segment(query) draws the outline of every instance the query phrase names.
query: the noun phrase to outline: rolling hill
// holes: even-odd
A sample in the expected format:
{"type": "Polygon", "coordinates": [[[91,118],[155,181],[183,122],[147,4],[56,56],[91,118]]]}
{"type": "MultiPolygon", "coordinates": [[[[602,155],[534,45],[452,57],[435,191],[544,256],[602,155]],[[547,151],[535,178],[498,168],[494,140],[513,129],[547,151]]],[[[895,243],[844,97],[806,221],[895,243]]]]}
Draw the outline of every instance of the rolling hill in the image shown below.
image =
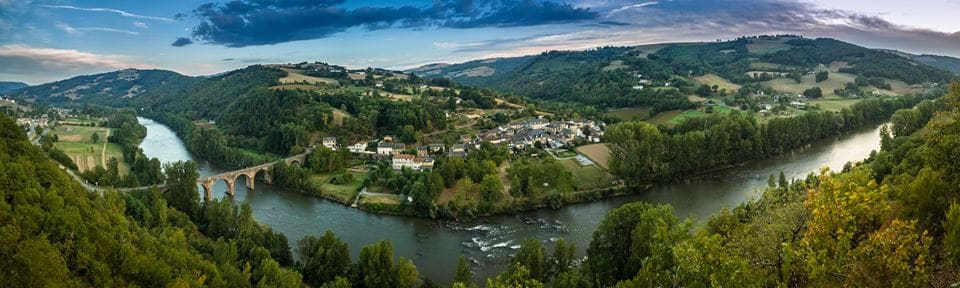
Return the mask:
{"type": "Polygon", "coordinates": [[[0,81],[0,93],[3,93],[16,90],[19,89],[30,86],[28,84],[20,82],[16,82],[0,81]]]}
{"type": "Polygon", "coordinates": [[[604,47],[583,51],[552,51],[530,56],[479,60],[458,64],[429,65],[408,71],[424,77],[444,77],[463,84],[479,86],[538,99],[580,103],[603,107],[651,106],[660,111],[686,108],[683,99],[704,84],[733,89],[752,84],[767,85],[769,80],[781,78],[797,78],[799,86],[790,88],[790,93],[813,87],[817,84],[812,80],[806,85],[802,79],[828,67],[837,72],[855,78],[861,76],[909,86],[945,82],[957,75],[947,71],[956,63],[953,58],[927,55],[905,57],[882,50],[871,49],[829,38],[809,39],[798,36],[756,36],[721,42],[663,44],[627,47],[604,47]]]}
{"type": "Polygon", "coordinates": [[[100,74],[79,76],[64,80],[29,87],[8,93],[9,96],[44,104],[77,102],[96,103],[124,101],[135,99],[150,91],[161,89],[168,90],[175,90],[181,87],[189,85],[197,81],[194,77],[185,76],[172,71],[160,70],[148,70],[126,69],[100,74]]]}
{"type": "Polygon", "coordinates": [[[912,54],[899,52],[900,55],[908,58],[914,61],[932,66],[955,73],[956,74],[960,74],[960,58],[946,56],[925,54],[919,55],[912,54]]]}

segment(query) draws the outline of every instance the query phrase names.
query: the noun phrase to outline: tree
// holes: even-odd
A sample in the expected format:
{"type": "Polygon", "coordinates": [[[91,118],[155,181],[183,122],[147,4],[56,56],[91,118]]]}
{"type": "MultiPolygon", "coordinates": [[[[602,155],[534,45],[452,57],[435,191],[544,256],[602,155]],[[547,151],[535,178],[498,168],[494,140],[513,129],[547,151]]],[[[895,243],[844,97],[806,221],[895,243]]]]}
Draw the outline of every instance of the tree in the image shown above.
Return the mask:
{"type": "Polygon", "coordinates": [[[960,204],[953,202],[947,212],[943,225],[944,232],[943,246],[945,247],[947,256],[948,259],[955,269],[960,268],[960,204]]]}
{"type": "Polygon", "coordinates": [[[541,282],[531,275],[529,269],[522,265],[514,264],[510,271],[503,273],[492,279],[487,279],[486,284],[486,288],[541,288],[545,287],[541,282]]]}
{"type": "Polygon", "coordinates": [[[259,279],[256,285],[258,287],[285,287],[294,288],[301,287],[302,280],[300,275],[293,271],[287,269],[281,268],[275,260],[268,258],[261,260],[259,267],[259,279]]]}
{"type": "Polygon", "coordinates": [[[168,191],[163,194],[169,205],[185,213],[193,219],[198,219],[200,208],[200,203],[199,195],[196,184],[199,176],[196,163],[192,161],[179,161],[163,165],[166,175],[166,183],[168,191]]]}
{"type": "Polygon", "coordinates": [[[100,138],[99,134],[98,132],[94,132],[90,137],[90,139],[92,143],[96,143],[99,142],[100,138]]]}
{"type": "Polygon", "coordinates": [[[800,244],[800,252],[804,258],[809,279],[814,286],[840,286],[848,280],[843,276],[848,268],[858,264],[854,257],[856,245],[866,240],[869,234],[884,225],[884,216],[892,209],[885,200],[887,193],[885,187],[881,188],[861,169],[855,169],[839,177],[830,177],[826,168],[820,174],[820,186],[810,193],[805,204],[812,214],[800,244]]]}
{"type": "Polygon", "coordinates": [[[661,159],[664,149],[664,143],[663,136],[657,127],[645,122],[627,122],[614,125],[607,130],[606,137],[610,144],[610,156],[609,165],[612,173],[626,180],[628,184],[637,185],[650,182],[661,174],[661,159]]]}
{"type": "Polygon", "coordinates": [[[820,87],[814,87],[806,89],[802,92],[803,97],[814,99],[823,97],[823,93],[820,87]]]}
{"type": "Polygon", "coordinates": [[[489,174],[484,176],[480,185],[480,192],[482,197],[484,201],[491,202],[495,202],[501,199],[503,195],[503,188],[498,174],[489,174]]]}
{"type": "Polygon", "coordinates": [[[419,275],[416,267],[411,260],[407,259],[401,256],[396,266],[396,283],[395,287],[406,288],[412,288],[419,287],[420,282],[419,275]]]}
{"type": "Polygon", "coordinates": [[[512,261],[513,265],[525,267],[529,272],[530,279],[534,279],[542,281],[545,279],[546,271],[546,253],[539,240],[531,238],[524,241],[514,257],[512,261]]]}
{"type": "Polygon", "coordinates": [[[779,176],[778,184],[781,189],[785,189],[788,188],[789,183],[785,175],[783,170],[781,170],[779,176]]]}
{"type": "Polygon", "coordinates": [[[358,274],[356,274],[357,280],[352,282],[358,283],[362,283],[364,287],[395,287],[397,275],[394,269],[393,260],[393,248],[390,241],[382,240],[374,244],[368,245],[363,247],[356,265],[358,274]]]}
{"type": "Polygon", "coordinates": [[[472,272],[468,261],[465,256],[461,255],[458,260],[458,263],[455,277],[453,281],[455,283],[462,283],[466,284],[470,283],[472,276],[472,272]]]}
{"type": "Polygon", "coordinates": [[[327,282],[320,286],[318,287],[325,288],[351,288],[353,287],[347,279],[342,277],[336,277],[334,281],[327,282]]]}
{"type": "Polygon", "coordinates": [[[829,78],[829,72],[827,71],[820,71],[815,74],[815,81],[818,83],[825,81],[829,78]]]}
{"type": "Polygon", "coordinates": [[[917,230],[915,221],[904,221],[896,219],[879,230],[870,234],[868,238],[857,246],[852,253],[852,257],[855,264],[845,269],[849,277],[845,286],[854,287],[878,287],[882,286],[897,287],[911,287],[921,283],[928,283],[930,279],[931,267],[929,250],[932,239],[926,232],[917,230]]]}
{"type": "Polygon", "coordinates": [[[586,270],[594,282],[604,287],[612,285],[618,281],[633,278],[640,269],[664,270],[673,265],[671,247],[680,240],[686,237],[691,223],[682,222],[674,215],[671,207],[667,205],[656,206],[643,202],[626,204],[608,213],[595,232],[587,252],[586,270]],[[658,268],[647,268],[646,265],[653,265],[658,268]]]}
{"type": "Polygon", "coordinates": [[[332,231],[327,230],[322,237],[306,236],[298,242],[298,245],[301,256],[297,264],[298,269],[303,275],[304,281],[312,285],[320,285],[346,275],[351,263],[349,252],[348,245],[335,236],[332,231]]]}
{"type": "Polygon", "coordinates": [[[572,265],[576,259],[576,247],[574,243],[570,243],[563,239],[559,239],[555,244],[553,256],[550,259],[550,264],[548,268],[549,274],[555,276],[571,271],[573,269],[572,265]]]}

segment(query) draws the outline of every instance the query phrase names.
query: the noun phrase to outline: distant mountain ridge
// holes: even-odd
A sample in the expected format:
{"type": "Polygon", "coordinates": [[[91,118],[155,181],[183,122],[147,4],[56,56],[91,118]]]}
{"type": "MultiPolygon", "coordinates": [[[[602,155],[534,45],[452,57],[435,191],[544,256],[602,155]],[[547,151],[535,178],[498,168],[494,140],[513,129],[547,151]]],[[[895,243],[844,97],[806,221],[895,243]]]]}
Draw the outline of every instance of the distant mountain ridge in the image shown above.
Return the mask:
{"type": "Polygon", "coordinates": [[[172,71],[162,70],[151,70],[126,69],[106,73],[78,76],[64,80],[19,89],[6,94],[13,97],[45,104],[75,102],[79,101],[86,102],[118,101],[124,99],[134,99],[147,92],[157,89],[174,89],[197,80],[193,77],[186,76],[172,71]]]}
{"type": "Polygon", "coordinates": [[[448,78],[462,84],[477,86],[539,99],[581,103],[603,107],[659,106],[665,109],[684,109],[681,98],[691,94],[704,82],[696,80],[701,76],[708,76],[736,86],[765,82],[771,78],[758,78],[759,73],[779,79],[793,73],[807,75],[827,67],[835,72],[856,77],[879,78],[904,82],[906,86],[945,82],[956,77],[956,71],[960,69],[960,59],[944,56],[891,54],[884,50],[870,49],[834,39],[824,38],[813,39],[790,35],[746,37],[720,42],[658,44],[627,47],[604,47],[583,51],[550,51],[535,55],[507,58],[482,59],[457,64],[427,65],[407,71],[422,77],[435,78],[439,77],[448,78]],[[652,85],[673,87],[679,90],[675,93],[660,89],[649,89],[652,85]]]}
{"type": "Polygon", "coordinates": [[[960,74],[960,58],[940,55],[924,54],[919,55],[893,50],[887,50],[890,52],[912,60],[952,72],[956,74],[960,74]]]}
{"type": "Polygon", "coordinates": [[[0,81],[0,93],[3,93],[20,89],[26,87],[30,86],[26,83],[18,82],[0,81]]]}

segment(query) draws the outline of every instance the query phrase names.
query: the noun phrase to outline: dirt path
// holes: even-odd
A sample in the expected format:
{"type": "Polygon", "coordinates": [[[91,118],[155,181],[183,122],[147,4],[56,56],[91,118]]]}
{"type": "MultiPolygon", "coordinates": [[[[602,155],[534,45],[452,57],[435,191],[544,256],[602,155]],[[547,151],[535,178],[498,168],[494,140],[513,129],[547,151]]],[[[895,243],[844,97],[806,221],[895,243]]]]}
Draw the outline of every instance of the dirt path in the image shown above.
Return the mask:
{"type": "Polygon", "coordinates": [[[104,139],[104,140],[101,151],[101,166],[105,168],[107,167],[105,154],[106,148],[108,141],[105,139],[109,139],[111,129],[107,128],[106,137],[102,139],[104,139]]]}

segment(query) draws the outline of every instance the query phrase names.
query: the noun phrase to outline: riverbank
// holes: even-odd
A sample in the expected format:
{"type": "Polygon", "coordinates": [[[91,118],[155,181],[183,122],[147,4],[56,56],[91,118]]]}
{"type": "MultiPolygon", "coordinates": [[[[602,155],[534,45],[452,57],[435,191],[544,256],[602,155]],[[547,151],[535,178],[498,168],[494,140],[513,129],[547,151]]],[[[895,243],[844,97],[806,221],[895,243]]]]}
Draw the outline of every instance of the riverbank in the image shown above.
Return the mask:
{"type": "MultiPolygon", "coordinates": [[[[448,263],[455,263],[460,255],[467,257],[477,277],[491,277],[509,268],[511,255],[516,251],[510,247],[530,238],[541,240],[548,247],[559,238],[575,244],[577,255],[582,256],[603,216],[610,210],[627,203],[641,201],[651,203],[673,205],[676,216],[701,220],[725,208],[733,207],[754,196],[754,192],[767,186],[767,175],[785,171],[787,178],[800,178],[825,166],[838,171],[848,161],[858,161],[867,157],[871,150],[879,149],[879,128],[874,127],[819,141],[803,149],[761,161],[757,161],[668,184],[654,185],[640,193],[626,193],[618,197],[611,197],[568,205],[558,209],[540,209],[488,216],[466,223],[410,217],[399,217],[365,212],[339,203],[281,188],[258,179],[255,191],[238,182],[235,196],[227,196],[224,182],[214,184],[214,197],[250,203],[255,220],[287,236],[290,246],[297,247],[297,240],[309,235],[319,235],[330,229],[349,244],[352,257],[356,258],[362,246],[391,238],[397,256],[413,260],[421,273],[438,283],[449,282],[455,271],[448,263]]],[[[146,155],[159,158],[163,162],[193,160],[199,163],[201,177],[223,173],[205,161],[193,157],[179,137],[169,127],[142,117],[140,122],[148,128],[148,134],[141,145],[146,155]]]]}

